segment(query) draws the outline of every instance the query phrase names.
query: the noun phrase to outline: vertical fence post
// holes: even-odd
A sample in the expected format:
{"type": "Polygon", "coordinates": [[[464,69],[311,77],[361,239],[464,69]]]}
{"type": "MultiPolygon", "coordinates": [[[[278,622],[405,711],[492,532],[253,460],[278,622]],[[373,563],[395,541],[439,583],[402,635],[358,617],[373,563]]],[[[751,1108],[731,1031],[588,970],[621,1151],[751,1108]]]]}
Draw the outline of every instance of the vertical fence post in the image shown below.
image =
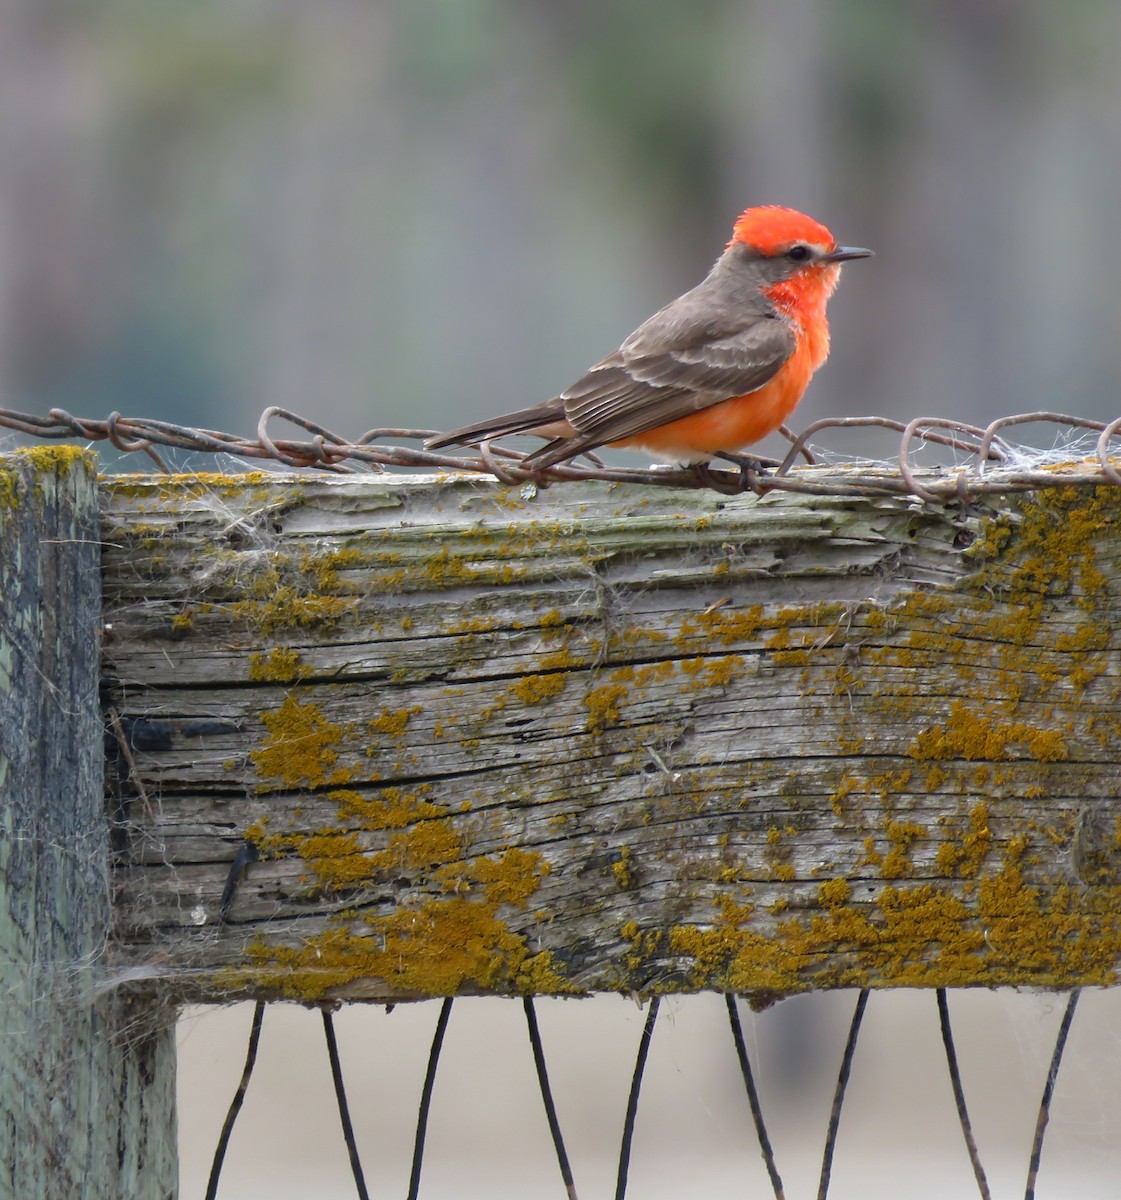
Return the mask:
{"type": "Polygon", "coordinates": [[[108,960],[110,843],[104,803],[102,728],[98,704],[100,615],[101,606],[96,478],[93,457],[69,448],[36,448],[0,456],[0,1197],[174,1197],[176,1190],[173,1025],[160,1012],[129,1002],[113,987],[108,960]]]}

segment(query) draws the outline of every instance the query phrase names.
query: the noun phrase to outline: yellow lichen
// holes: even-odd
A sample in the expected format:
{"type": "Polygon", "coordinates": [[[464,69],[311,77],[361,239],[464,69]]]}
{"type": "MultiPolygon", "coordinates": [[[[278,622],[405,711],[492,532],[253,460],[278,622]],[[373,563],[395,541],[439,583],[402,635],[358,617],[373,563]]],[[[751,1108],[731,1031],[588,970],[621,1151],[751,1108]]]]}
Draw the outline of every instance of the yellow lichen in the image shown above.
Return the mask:
{"type": "Polygon", "coordinates": [[[960,701],[954,701],[948,720],[917,733],[908,750],[910,756],[920,761],[943,761],[951,759],[998,761],[1007,757],[1009,748],[1017,744],[1026,748],[1032,757],[1041,762],[1060,761],[1069,758],[1069,751],[1062,733],[1058,730],[1033,728],[1023,721],[1002,722],[984,713],[973,710],[960,701]]]}
{"type": "Polygon", "coordinates": [[[593,733],[610,728],[618,724],[621,714],[621,703],[627,692],[627,688],[620,684],[607,684],[591,690],[583,698],[584,707],[588,710],[588,730],[593,733]]]}
{"type": "Polygon", "coordinates": [[[324,717],[317,705],[311,702],[302,703],[290,692],[278,709],[260,714],[266,733],[261,745],[250,754],[260,776],[268,780],[277,780],[289,787],[318,787],[328,782],[339,755],[337,745],[342,735],[342,727],[324,717]]]}
{"type": "Polygon", "coordinates": [[[626,890],[634,887],[636,880],[631,858],[631,851],[629,847],[624,846],[620,849],[618,858],[612,865],[613,874],[619,887],[626,890]]]}
{"type": "Polygon", "coordinates": [[[292,682],[308,673],[303,667],[301,654],[291,647],[275,647],[268,654],[254,653],[250,654],[248,676],[252,682],[292,682]]]}
{"type": "Polygon", "coordinates": [[[926,836],[925,827],[912,822],[888,821],[886,828],[887,836],[892,845],[888,853],[883,859],[881,867],[881,876],[885,879],[897,879],[911,876],[913,872],[913,865],[910,859],[910,849],[913,842],[926,836]]]}
{"type": "Polygon", "coordinates": [[[422,711],[421,706],[414,706],[396,710],[382,709],[378,716],[368,721],[368,727],[373,731],[395,738],[403,736],[412,717],[422,711]]]}
{"type": "Polygon", "coordinates": [[[511,688],[512,692],[527,706],[537,705],[560,694],[564,690],[566,683],[566,674],[557,672],[550,674],[529,675],[518,680],[511,688]]]}

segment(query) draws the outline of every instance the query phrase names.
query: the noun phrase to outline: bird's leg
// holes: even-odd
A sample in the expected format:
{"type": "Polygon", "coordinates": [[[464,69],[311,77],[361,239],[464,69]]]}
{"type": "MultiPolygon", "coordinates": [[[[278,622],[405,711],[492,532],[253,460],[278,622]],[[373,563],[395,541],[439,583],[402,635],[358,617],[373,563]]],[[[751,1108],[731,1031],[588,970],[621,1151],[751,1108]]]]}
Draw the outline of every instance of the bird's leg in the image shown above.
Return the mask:
{"type": "Polygon", "coordinates": [[[718,452],[713,456],[737,466],[742,470],[747,469],[757,475],[766,475],[769,469],[773,469],[781,465],[779,460],[749,455],[736,454],[728,452],[718,452]]]}
{"type": "Polygon", "coordinates": [[[777,467],[782,465],[776,458],[760,458],[753,454],[726,454],[722,452],[715,456],[739,468],[740,475],[739,486],[741,492],[751,491],[760,497],[768,490],[766,484],[759,482],[777,467]]]}

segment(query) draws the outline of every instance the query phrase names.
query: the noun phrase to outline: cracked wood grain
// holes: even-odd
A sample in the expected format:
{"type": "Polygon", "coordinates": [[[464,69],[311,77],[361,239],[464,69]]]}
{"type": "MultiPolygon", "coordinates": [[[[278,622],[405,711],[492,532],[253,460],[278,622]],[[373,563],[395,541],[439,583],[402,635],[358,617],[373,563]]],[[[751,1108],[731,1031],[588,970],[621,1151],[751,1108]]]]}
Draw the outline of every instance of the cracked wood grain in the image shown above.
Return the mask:
{"type": "Polygon", "coordinates": [[[523,492],[484,479],[254,475],[108,479],[102,486],[105,676],[140,775],[116,764],[122,806],[113,949],[120,967],[171,998],[396,999],[458,993],[730,990],[768,999],[820,987],[1111,983],[1121,954],[1121,826],[1114,817],[1120,697],[1117,494],[1074,488],[953,505],[771,493],[761,498],[584,483],[523,492]],[[261,855],[238,885],[226,921],[217,919],[230,865],[247,838],[261,855]]]}

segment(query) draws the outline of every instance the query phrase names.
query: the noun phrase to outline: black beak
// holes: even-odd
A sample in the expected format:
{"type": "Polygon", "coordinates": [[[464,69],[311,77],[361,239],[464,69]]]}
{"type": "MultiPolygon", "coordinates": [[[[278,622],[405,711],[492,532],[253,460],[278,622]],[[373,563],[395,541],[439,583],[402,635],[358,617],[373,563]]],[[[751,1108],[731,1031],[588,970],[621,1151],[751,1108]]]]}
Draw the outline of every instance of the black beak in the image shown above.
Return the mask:
{"type": "Polygon", "coordinates": [[[818,261],[825,262],[839,262],[872,256],[874,252],[866,248],[840,246],[833,251],[822,256],[818,261]]]}

